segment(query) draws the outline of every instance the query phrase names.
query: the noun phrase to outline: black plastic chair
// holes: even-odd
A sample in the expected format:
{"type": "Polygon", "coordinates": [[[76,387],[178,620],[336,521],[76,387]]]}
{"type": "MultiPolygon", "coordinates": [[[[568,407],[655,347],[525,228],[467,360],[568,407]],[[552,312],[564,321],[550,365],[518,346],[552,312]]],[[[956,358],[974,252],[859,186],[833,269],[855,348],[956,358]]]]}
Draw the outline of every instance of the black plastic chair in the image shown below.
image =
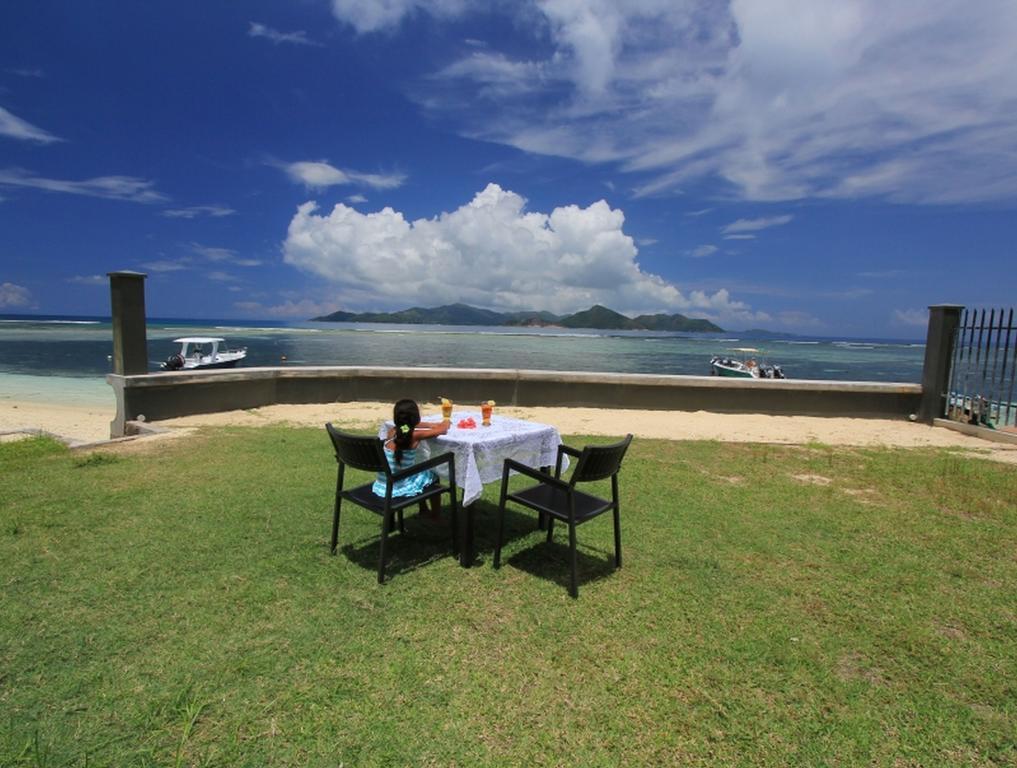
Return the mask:
{"type": "Polygon", "coordinates": [[[511,459],[504,462],[498,517],[498,532],[493,566],[499,569],[503,534],[506,502],[510,500],[537,511],[540,517],[547,517],[547,543],[552,541],[554,520],[560,520],[568,525],[571,568],[570,595],[578,598],[577,570],[576,527],[610,510],[614,513],[615,560],[616,568],[622,565],[618,476],[622,461],[632,439],[631,433],[622,442],[605,446],[587,446],[582,451],[563,445],[559,445],[554,475],[550,475],[511,459]],[[576,484],[607,479],[611,478],[612,500],[601,499],[576,489],[576,484]],[[508,493],[508,482],[510,470],[537,480],[540,484],[512,493],[508,493]],[[561,479],[562,462],[565,453],[579,459],[568,481],[561,479]]]}
{"type": "Polygon", "coordinates": [[[338,465],[331,539],[331,554],[335,554],[337,547],[341,504],[344,499],[367,509],[383,517],[378,570],[378,582],[383,584],[388,536],[392,528],[393,516],[397,514],[400,533],[404,533],[403,509],[419,503],[421,512],[425,512],[427,499],[449,492],[451,500],[451,524],[453,552],[458,553],[457,538],[458,514],[453,454],[449,452],[393,473],[384,453],[382,441],[378,438],[344,433],[327,423],[326,429],[333,444],[338,465]],[[417,495],[404,497],[392,497],[392,489],[396,482],[428,469],[433,469],[447,463],[450,483],[436,482],[417,495]],[[343,489],[346,466],[384,475],[386,479],[386,496],[381,498],[372,491],[373,481],[349,490],[343,489]]]}

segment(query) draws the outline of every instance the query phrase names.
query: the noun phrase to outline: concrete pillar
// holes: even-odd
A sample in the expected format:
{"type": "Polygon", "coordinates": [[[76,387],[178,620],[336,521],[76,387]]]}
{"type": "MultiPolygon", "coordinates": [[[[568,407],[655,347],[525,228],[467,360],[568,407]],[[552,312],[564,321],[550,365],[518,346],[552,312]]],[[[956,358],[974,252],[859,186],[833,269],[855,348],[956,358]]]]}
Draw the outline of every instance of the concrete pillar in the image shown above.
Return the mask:
{"type": "Polygon", "coordinates": [[[113,373],[119,375],[148,374],[147,332],[146,321],[144,281],[146,274],[128,271],[108,272],[110,280],[113,341],[113,373]]]}
{"type": "Polygon", "coordinates": [[[951,304],[942,304],[929,306],[929,317],[922,380],[922,397],[917,420],[931,425],[934,419],[944,417],[956,332],[960,322],[960,316],[964,306],[951,304]]]}

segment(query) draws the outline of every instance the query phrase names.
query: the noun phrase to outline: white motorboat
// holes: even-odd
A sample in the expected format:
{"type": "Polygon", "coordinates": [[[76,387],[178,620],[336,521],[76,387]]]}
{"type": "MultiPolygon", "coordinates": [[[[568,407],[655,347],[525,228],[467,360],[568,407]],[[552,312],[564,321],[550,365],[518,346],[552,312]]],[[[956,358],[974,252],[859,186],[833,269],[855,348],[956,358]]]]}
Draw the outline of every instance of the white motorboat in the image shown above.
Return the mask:
{"type": "Polygon", "coordinates": [[[246,347],[232,350],[227,347],[223,338],[209,337],[182,337],[174,340],[174,343],[182,344],[179,352],[169,357],[161,366],[162,370],[173,371],[184,370],[230,368],[235,366],[246,357],[247,351],[246,347]]]}
{"type": "Polygon", "coordinates": [[[735,348],[730,350],[732,356],[725,357],[715,356],[711,359],[711,373],[715,375],[739,378],[764,379],[782,379],[787,378],[779,365],[763,363],[758,361],[762,354],[760,350],[753,348],[735,348]]]}

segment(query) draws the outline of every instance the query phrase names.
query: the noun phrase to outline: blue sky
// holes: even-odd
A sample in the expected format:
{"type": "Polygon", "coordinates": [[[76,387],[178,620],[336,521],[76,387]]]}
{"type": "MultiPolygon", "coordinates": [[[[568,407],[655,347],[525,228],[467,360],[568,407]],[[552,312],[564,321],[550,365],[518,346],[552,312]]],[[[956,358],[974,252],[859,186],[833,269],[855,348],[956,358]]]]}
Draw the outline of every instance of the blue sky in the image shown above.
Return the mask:
{"type": "Polygon", "coordinates": [[[0,5],[0,312],[107,314],[107,271],[130,268],[146,272],[150,316],[302,319],[331,310],[395,309],[460,301],[496,309],[580,310],[598,302],[629,314],[663,311],[710,318],[729,329],[760,327],[808,334],[921,337],[929,304],[1014,305],[1017,215],[1017,6],[1012,1],[736,0],[544,0],[532,2],[453,0],[345,0],[86,3],[11,0],[0,5]]]}

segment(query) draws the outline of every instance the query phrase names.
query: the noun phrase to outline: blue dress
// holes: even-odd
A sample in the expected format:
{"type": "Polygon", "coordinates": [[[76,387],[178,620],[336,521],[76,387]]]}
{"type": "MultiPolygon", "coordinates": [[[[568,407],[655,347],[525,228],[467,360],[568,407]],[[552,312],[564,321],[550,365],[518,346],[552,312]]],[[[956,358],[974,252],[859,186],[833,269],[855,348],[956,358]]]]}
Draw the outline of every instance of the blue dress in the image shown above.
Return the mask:
{"type": "MultiPolygon", "coordinates": [[[[392,497],[416,496],[438,479],[436,473],[430,470],[425,470],[394,483],[392,497]]],[[[406,469],[416,463],[416,449],[407,449],[402,451],[401,461],[397,463],[395,459],[395,453],[386,446],[384,450],[387,461],[393,473],[406,469]]],[[[386,492],[386,479],[384,474],[379,473],[372,487],[373,494],[383,498],[386,492]]]]}

